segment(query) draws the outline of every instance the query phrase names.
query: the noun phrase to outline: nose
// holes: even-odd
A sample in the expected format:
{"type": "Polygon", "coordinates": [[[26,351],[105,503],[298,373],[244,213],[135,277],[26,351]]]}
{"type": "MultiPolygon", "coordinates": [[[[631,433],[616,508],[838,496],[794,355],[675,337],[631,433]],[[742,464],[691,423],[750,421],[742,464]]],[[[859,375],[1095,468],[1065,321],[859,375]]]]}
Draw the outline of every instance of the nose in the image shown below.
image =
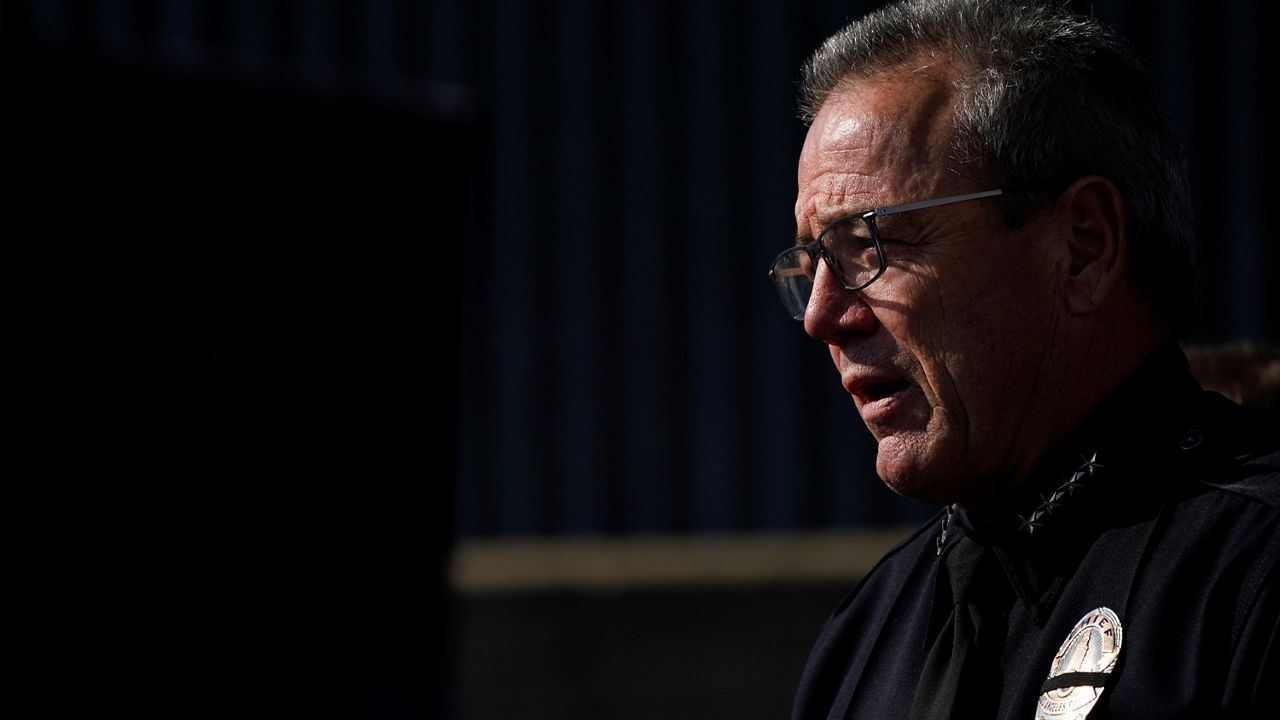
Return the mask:
{"type": "Polygon", "coordinates": [[[849,291],[840,283],[824,262],[819,261],[804,318],[804,328],[811,337],[836,346],[852,335],[868,335],[874,332],[878,322],[872,309],[867,303],[861,291],[849,291]]]}

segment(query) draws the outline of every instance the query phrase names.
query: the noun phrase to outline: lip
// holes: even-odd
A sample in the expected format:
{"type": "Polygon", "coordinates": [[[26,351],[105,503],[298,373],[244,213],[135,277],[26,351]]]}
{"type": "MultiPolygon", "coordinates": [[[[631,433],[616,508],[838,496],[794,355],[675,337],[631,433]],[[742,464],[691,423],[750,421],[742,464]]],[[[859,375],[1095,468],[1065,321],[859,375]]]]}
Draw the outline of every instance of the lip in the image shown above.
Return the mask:
{"type": "MultiPolygon", "coordinates": [[[[910,381],[898,374],[881,371],[864,371],[847,371],[842,378],[842,383],[847,392],[856,398],[865,402],[877,400],[885,395],[886,386],[903,385],[909,385],[910,381]]],[[[899,388],[896,392],[906,388],[899,388]]]]}
{"type": "Polygon", "coordinates": [[[899,402],[902,395],[914,386],[910,380],[899,374],[880,371],[864,371],[847,372],[842,379],[842,383],[847,392],[854,398],[864,422],[871,423],[886,419],[899,402]]]}

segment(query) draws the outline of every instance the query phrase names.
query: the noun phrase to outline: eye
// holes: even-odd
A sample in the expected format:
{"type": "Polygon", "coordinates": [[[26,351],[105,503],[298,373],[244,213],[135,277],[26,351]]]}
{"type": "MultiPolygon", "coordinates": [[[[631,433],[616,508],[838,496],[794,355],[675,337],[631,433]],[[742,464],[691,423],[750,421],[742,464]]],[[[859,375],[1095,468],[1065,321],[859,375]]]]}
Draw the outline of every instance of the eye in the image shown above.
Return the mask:
{"type": "Polygon", "coordinates": [[[898,244],[910,244],[917,235],[917,227],[910,220],[899,215],[882,218],[877,222],[878,237],[883,245],[898,244]]]}

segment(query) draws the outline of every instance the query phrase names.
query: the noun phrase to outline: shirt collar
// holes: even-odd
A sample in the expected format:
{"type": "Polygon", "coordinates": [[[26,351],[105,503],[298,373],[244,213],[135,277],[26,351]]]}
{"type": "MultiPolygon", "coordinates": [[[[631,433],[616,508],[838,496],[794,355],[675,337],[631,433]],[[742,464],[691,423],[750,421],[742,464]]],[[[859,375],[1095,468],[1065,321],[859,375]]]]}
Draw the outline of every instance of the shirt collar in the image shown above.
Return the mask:
{"type": "Polygon", "coordinates": [[[1040,624],[1048,616],[1067,578],[1072,575],[1095,538],[1104,528],[1154,515],[1170,488],[1164,480],[1180,474],[1161,472],[1164,467],[1180,461],[1179,452],[1187,437],[1201,392],[1180,349],[1171,343],[1153,354],[1134,374],[1085,418],[1040,463],[1003,509],[980,518],[960,510],[955,514],[956,538],[967,534],[993,550],[1018,596],[1040,624]]]}

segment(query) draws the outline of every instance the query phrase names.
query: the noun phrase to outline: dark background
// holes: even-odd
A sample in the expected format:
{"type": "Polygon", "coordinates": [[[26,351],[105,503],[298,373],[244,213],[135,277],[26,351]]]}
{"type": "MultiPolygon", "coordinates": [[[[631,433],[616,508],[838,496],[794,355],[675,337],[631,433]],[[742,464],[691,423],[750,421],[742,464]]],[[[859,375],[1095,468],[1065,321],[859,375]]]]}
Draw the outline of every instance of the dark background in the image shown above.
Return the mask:
{"type": "MultiPolygon", "coordinates": [[[[824,355],[781,310],[764,270],[793,234],[794,164],[805,130],[793,115],[799,63],[825,37],[878,3],[354,0],[0,2],[9,209],[6,238],[39,258],[40,291],[24,293],[17,313],[36,330],[38,363],[135,377],[163,412],[102,423],[104,443],[155,461],[126,486],[155,512],[109,505],[137,533],[131,573],[100,576],[141,622],[170,626],[175,662],[151,659],[116,688],[182,712],[211,707],[394,717],[503,714],[613,716],[623,700],[637,713],[781,715],[811,634],[840,588],[644,589],[619,598],[587,593],[447,597],[445,567],[451,545],[494,539],[846,529],[917,522],[932,510],[892,496],[873,476],[869,441],[824,355]],[[775,656],[743,654],[740,628],[770,622],[775,656]],[[171,592],[164,604],[133,603],[159,583],[171,592]],[[202,381],[159,380],[212,369],[202,381]],[[133,427],[165,441],[135,444],[133,427]],[[639,629],[673,631],[670,645],[639,629]]],[[[1274,56],[1260,2],[1153,1],[1070,3],[1116,26],[1148,60],[1189,155],[1203,270],[1203,319],[1191,341],[1280,340],[1276,247],[1263,220],[1277,182],[1263,162],[1277,153],[1260,113],[1274,86],[1274,56]]]]}

